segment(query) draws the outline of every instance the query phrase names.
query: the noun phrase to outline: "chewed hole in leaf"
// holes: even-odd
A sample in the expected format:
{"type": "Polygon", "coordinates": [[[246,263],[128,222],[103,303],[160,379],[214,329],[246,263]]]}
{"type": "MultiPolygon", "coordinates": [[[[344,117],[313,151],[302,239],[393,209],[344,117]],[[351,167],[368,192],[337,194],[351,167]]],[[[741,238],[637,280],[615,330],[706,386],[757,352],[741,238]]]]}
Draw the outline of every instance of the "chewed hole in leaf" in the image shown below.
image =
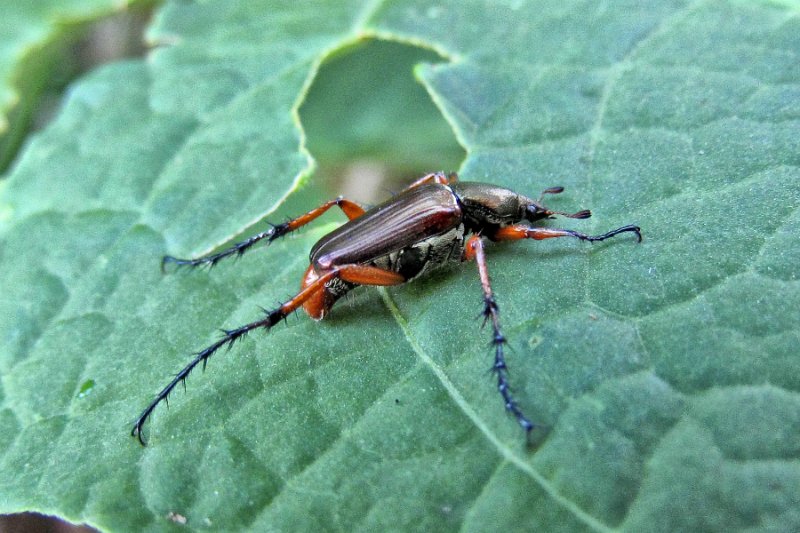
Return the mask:
{"type": "Polygon", "coordinates": [[[396,42],[368,38],[332,52],[322,65],[300,109],[300,118],[307,137],[307,147],[319,165],[319,173],[334,187],[333,194],[347,194],[357,201],[372,202],[385,197],[388,190],[397,190],[419,175],[436,170],[453,171],[458,169],[466,155],[448,124],[424,87],[414,75],[414,66],[423,63],[441,63],[447,60],[431,50],[396,42]]]}

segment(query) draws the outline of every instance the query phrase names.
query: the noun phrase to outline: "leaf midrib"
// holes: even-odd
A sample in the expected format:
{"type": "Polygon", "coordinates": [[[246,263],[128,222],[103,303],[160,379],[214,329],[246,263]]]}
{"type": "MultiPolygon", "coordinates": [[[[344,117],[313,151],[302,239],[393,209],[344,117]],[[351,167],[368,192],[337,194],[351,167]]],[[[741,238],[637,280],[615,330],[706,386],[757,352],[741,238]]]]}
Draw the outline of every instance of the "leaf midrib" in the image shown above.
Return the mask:
{"type": "Polygon", "coordinates": [[[385,288],[378,288],[385,305],[400,328],[410,347],[425,365],[429,367],[446,392],[457,406],[469,419],[503,458],[533,480],[554,500],[571,513],[579,520],[595,531],[607,533],[611,533],[614,529],[605,524],[584,510],[575,502],[566,497],[526,460],[503,442],[469,404],[443,370],[423,348],[417,341],[407,322],[389,293],[385,288]]]}

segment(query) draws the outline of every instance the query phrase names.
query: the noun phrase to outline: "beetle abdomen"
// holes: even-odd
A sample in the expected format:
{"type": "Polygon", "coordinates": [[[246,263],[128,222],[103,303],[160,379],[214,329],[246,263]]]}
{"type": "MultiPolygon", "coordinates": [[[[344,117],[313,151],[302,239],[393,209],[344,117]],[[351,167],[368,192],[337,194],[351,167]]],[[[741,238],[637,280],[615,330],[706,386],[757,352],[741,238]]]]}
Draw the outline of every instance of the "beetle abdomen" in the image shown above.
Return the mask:
{"type": "Polygon", "coordinates": [[[464,225],[460,225],[442,234],[433,236],[407,247],[382,257],[372,262],[376,266],[399,273],[408,281],[415,279],[423,274],[452,261],[460,261],[462,254],[465,230],[464,225]]]}

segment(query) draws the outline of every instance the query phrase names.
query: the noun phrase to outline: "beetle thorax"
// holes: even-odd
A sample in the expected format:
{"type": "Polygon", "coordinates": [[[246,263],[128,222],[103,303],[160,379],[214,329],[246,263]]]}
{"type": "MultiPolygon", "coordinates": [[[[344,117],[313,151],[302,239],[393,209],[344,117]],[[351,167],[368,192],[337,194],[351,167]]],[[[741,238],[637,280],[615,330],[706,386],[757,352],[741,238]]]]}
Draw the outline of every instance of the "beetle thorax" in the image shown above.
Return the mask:
{"type": "Polygon", "coordinates": [[[520,222],[524,217],[525,206],[533,201],[508,189],[489,184],[473,182],[458,182],[450,186],[457,196],[463,211],[465,220],[471,227],[470,229],[479,230],[488,226],[503,226],[520,222]]]}

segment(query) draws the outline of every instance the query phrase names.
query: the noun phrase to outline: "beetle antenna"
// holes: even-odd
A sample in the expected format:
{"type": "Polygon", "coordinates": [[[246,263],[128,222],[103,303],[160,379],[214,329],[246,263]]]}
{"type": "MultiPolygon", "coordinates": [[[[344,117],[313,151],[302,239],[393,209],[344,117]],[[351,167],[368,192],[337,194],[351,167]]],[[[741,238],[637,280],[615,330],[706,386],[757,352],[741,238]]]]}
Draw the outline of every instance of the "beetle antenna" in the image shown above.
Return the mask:
{"type": "Polygon", "coordinates": [[[560,186],[552,187],[543,190],[538,198],[537,203],[541,204],[545,195],[550,194],[559,194],[564,191],[564,187],[560,186]]]}
{"type": "Polygon", "coordinates": [[[559,215],[569,218],[578,219],[585,219],[591,217],[591,210],[582,210],[575,213],[569,213],[558,211],[550,211],[550,214],[559,215]]]}

